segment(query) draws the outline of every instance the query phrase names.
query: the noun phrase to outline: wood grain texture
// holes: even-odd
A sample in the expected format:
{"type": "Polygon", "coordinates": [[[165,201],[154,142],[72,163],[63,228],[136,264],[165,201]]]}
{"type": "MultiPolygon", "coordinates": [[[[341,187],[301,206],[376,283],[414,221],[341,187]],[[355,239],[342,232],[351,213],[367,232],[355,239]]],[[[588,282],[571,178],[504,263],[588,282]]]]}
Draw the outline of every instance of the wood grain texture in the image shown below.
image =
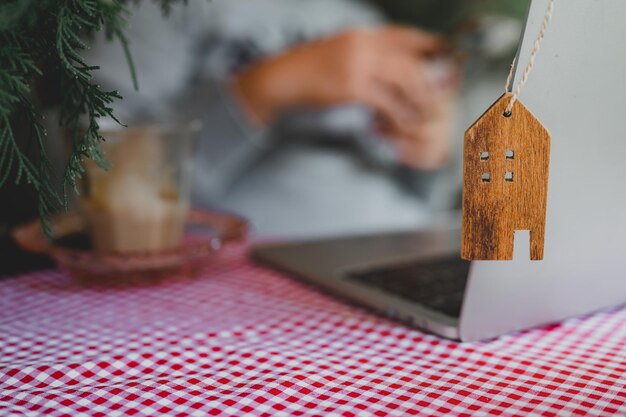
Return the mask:
{"type": "Polygon", "coordinates": [[[520,102],[516,100],[510,118],[502,115],[512,95],[507,93],[495,102],[465,133],[464,153],[463,205],[461,257],[468,260],[513,260],[514,234],[515,230],[530,230],[530,255],[532,260],[543,260],[550,147],[550,133],[520,102]]]}

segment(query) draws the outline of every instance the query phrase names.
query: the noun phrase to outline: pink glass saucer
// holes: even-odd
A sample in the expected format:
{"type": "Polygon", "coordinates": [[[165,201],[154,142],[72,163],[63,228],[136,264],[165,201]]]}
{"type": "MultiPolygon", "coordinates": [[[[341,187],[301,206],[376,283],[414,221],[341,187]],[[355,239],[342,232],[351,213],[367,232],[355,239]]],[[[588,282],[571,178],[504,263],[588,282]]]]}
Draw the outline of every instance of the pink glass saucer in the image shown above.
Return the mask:
{"type": "Polygon", "coordinates": [[[79,214],[74,213],[59,215],[52,218],[52,241],[46,239],[37,220],[14,229],[13,236],[19,245],[24,249],[31,252],[48,254],[62,267],[76,277],[115,277],[131,275],[150,275],[169,274],[200,267],[207,263],[215,253],[227,245],[246,240],[249,228],[246,220],[231,213],[193,209],[188,212],[183,243],[179,248],[159,252],[107,253],[97,253],[91,250],[85,222],[79,214]]]}

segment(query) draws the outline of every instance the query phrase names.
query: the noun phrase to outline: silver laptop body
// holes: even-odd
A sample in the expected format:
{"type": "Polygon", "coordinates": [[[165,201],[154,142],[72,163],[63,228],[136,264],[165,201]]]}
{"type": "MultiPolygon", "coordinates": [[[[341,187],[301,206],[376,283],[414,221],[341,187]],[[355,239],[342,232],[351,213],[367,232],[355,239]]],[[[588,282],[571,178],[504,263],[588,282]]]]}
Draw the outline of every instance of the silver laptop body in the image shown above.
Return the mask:
{"type": "MultiPolygon", "coordinates": [[[[626,50],[623,45],[626,34],[623,18],[626,14],[626,3],[622,0],[569,0],[557,2],[552,22],[531,76],[520,98],[552,133],[545,253],[544,261],[529,261],[528,232],[515,232],[515,259],[511,261],[475,261],[468,265],[459,314],[445,314],[406,297],[363,282],[362,277],[369,279],[368,271],[393,272],[395,268],[458,256],[459,231],[445,230],[342,238],[258,246],[252,251],[255,258],[285,270],[309,282],[413,325],[445,337],[467,341],[487,339],[507,333],[626,303],[626,107],[623,98],[626,94],[626,50]]],[[[517,62],[525,64],[546,8],[547,0],[532,0],[517,62]]],[[[523,70],[521,64],[515,71],[516,84],[523,70]]]]}

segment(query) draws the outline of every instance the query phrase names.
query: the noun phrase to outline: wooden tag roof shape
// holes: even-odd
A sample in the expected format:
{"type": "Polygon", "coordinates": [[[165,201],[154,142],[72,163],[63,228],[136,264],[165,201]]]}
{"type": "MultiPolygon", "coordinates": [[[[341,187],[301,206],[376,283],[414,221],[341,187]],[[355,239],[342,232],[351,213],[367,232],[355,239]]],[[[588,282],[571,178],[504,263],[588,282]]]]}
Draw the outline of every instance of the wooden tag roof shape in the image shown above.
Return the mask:
{"type": "Polygon", "coordinates": [[[514,234],[515,230],[530,230],[530,260],[543,260],[550,151],[550,133],[519,100],[515,101],[510,117],[505,117],[504,112],[512,94],[508,93],[497,100],[465,133],[464,152],[461,258],[468,260],[513,260],[514,234]]]}

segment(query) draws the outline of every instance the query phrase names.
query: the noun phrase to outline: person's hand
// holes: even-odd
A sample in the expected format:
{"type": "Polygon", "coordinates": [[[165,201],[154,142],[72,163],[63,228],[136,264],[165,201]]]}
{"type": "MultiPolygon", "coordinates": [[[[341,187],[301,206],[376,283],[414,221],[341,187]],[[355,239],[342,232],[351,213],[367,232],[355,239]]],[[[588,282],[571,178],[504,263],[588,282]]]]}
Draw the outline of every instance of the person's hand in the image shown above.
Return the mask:
{"type": "Polygon", "coordinates": [[[445,89],[440,92],[438,99],[433,101],[429,111],[419,114],[418,118],[398,129],[392,126],[382,123],[378,129],[381,134],[388,138],[390,143],[395,150],[401,163],[410,167],[426,170],[435,170],[447,163],[450,152],[456,110],[454,90],[445,89]]]}
{"type": "Polygon", "coordinates": [[[434,139],[440,132],[454,80],[450,77],[433,77],[428,68],[430,59],[440,54],[445,46],[438,37],[404,27],[388,26],[375,29],[355,29],[332,37],[303,44],[278,55],[261,60],[233,77],[233,89],[253,118],[262,123],[269,123],[286,110],[296,107],[322,108],[347,103],[359,103],[371,107],[376,113],[381,133],[392,139],[404,162],[417,167],[433,167],[446,159],[441,154],[447,154],[446,138],[434,139]]]}

